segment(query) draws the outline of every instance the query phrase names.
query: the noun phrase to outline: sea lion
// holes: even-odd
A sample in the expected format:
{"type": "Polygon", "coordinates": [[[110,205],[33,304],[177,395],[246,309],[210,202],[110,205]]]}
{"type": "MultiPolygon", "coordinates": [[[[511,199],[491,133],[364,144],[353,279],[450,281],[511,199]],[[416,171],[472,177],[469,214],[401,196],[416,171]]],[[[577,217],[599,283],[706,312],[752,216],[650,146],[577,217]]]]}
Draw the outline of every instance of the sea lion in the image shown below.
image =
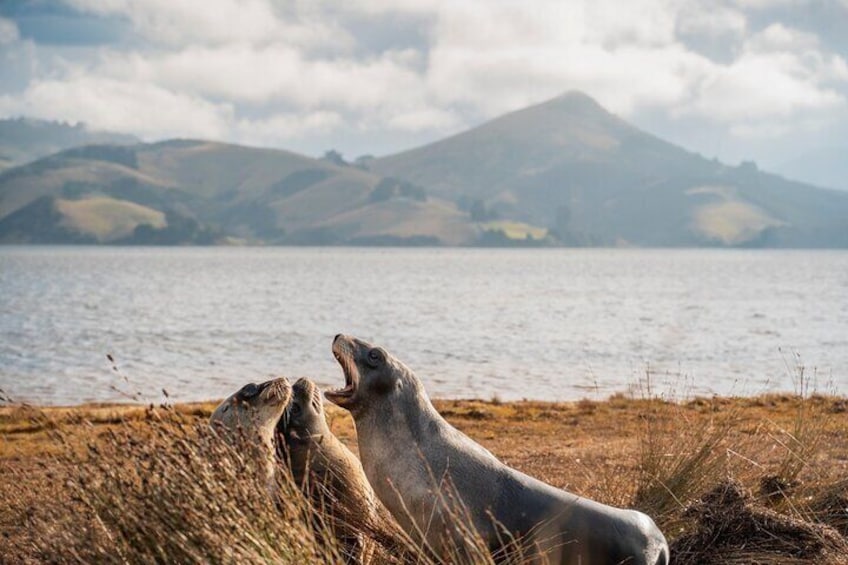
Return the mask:
{"type": "Polygon", "coordinates": [[[223,401],[213,412],[210,418],[210,425],[232,444],[241,449],[251,449],[261,464],[269,490],[273,491],[276,462],[275,428],[285,413],[292,395],[292,388],[285,377],[265,381],[259,384],[251,383],[247,384],[223,401]]]}
{"type": "Polygon", "coordinates": [[[394,554],[401,547],[400,543],[406,536],[374,494],[359,460],[331,431],[326,421],[321,392],[313,382],[302,377],[292,386],[292,396],[287,416],[278,423],[277,432],[283,439],[277,445],[285,445],[285,452],[281,455],[287,459],[295,482],[312,501],[319,513],[319,518],[328,517],[330,527],[344,554],[343,558],[353,561],[363,561],[364,554],[369,549],[364,533],[394,554]]]}
{"type": "Polygon", "coordinates": [[[325,392],[327,399],[350,411],[354,418],[363,468],[378,497],[413,538],[431,548],[438,555],[453,554],[464,560],[473,560],[473,548],[468,547],[468,531],[460,526],[467,519],[495,558],[517,543],[526,559],[573,564],[602,564],[660,565],[669,562],[667,542],[651,518],[640,512],[607,506],[551,486],[503,464],[494,455],[446,422],[433,407],[418,377],[400,361],[381,348],[352,337],[336,335],[332,350],[344,372],[346,387],[325,392]]]}

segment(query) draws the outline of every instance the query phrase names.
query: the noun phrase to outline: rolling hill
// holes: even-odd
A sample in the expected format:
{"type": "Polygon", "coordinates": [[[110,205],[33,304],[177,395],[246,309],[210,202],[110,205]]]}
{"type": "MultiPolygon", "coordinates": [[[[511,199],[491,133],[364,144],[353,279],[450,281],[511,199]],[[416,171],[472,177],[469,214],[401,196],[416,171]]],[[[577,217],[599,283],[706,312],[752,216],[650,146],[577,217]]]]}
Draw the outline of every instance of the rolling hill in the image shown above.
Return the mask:
{"type": "Polygon", "coordinates": [[[451,203],[428,197],[422,189],[390,179],[384,179],[358,168],[278,150],[261,149],[195,140],[174,140],[158,143],[126,146],[92,145],[67,150],[0,174],[0,242],[33,243],[60,243],[201,244],[237,242],[311,244],[360,243],[411,244],[422,243],[459,244],[473,239],[473,228],[451,203]]]}
{"type": "Polygon", "coordinates": [[[585,94],[572,92],[535,106],[513,112],[465,132],[416,149],[351,165],[330,154],[319,160],[285,151],[194,140],[173,140],[151,144],[78,146],[0,173],[0,243],[214,244],[219,243],[410,245],[600,245],[795,247],[848,247],[848,192],[817,188],[760,171],[753,162],[731,167],[689,152],[642,131],[610,113],[585,94]]]}
{"type": "Polygon", "coordinates": [[[0,119],[0,171],[29,162],[65,149],[87,144],[126,144],[137,143],[138,139],[133,136],[108,132],[92,131],[82,124],[72,125],[64,123],[27,118],[13,118],[9,119],[0,119]]]}
{"type": "Polygon", "coordinates": [[[500,217],[552,228],[563,242],[579,244],[662,246],[848,246],[848,192],[821,189],[759,171],[753,162],[731,167],[689,152],[642,131],[610,113],[585,94],[570,92],[547,102],[505,115],[468,131],[426,146],[371,161],[368,168],[380,174],[402,178],[426,188],[430,193],[466,206],[470,203],[500,217]]]}

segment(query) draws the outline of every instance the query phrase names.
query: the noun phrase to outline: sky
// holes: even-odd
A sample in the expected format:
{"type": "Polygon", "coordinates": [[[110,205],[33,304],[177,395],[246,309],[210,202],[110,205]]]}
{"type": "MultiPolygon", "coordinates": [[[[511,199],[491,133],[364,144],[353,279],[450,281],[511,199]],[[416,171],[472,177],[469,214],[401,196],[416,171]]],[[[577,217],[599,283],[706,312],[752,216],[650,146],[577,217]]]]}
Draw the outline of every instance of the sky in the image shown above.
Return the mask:
{"type": "Polygon", "coordinates": [[[384,155],[443,138],[500,115],[577,89],[590,95],[609,110],[645,130],[701,154],[733,164],[752,159],[761,167],[822,185],[848,189],[848,101],[848,0],[516,0],[343,0],[0,0],[0,117],[27,116],[88,124],[91,128],[135,134],[146,141],[186,136],[282,148],[316,157],[332,147],[351,159],[361,155],[384,155]]]}

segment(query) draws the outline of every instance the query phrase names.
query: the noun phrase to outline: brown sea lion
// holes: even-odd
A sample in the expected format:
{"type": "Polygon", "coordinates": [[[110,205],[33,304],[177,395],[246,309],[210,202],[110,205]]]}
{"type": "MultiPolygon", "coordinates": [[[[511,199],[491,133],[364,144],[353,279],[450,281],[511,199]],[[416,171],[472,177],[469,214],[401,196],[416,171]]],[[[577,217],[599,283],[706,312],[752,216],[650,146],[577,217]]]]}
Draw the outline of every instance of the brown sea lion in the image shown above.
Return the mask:
{"type": "Polygon", "coordinates": [[[402,548],[402,540],[407,537],[374,494],[359,460],[331,431],[326,421],[321,392],[312,381],[301,377],[292,388],[292,397],[287,417],[280,420],[276,432],[283,438],[286,450],[282,455],[288,460],[294,480],[310,498],[321,516],[330,517],[328,523],[348,560],[361,561],[368,548],[367,539],[372,538],[385,549],[395,553],[402,548]]]}
{"type": "Polygon", "coordinates": [[[337,335],[333,343],[333,352],[344,372],[346,387],[325,393],[327,398],[353,414],[364,471],[380,500],[414,539],[429,546],[436,555],[454,554],[461,560],[474,560],[466,522],[470,523],[494,557],[517,542],[527,559],[576,565],[593,564],[660,565],[668,563],[669,555],[666,540],[651,518],[641,512],[611,507],[550,486],[503,464],[494,455],[446,422],[432,405],[418,377],[400,361],[381,348],[352,337],[337,335]]]}
{"type": "Polygon", "coordinates": [[[223,401],[213,412],[210,418],[210,425],[232,444],[241,449],[250,449],[252,453],[261,464],[269,489],[274,489],[274,481],[276,462],[275,428],[287,409],[292,393],[291,387],[286,378],[276,378],[259,384],[249,383],[223,401]]]}

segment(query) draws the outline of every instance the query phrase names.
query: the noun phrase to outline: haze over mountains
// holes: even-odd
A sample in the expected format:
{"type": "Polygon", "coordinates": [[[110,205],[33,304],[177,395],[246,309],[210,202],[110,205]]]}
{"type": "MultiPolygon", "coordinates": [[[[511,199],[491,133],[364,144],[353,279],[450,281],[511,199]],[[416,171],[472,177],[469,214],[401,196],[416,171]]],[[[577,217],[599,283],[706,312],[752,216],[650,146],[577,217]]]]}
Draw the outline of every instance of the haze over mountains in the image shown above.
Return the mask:
{"type": "Polygon", "coordinates": [[[642,131],[604,110],[586,94],[572,92],[544,103],[514,112],[452,137],[396,155],[347,163],[331,151],[321,160],[279,150],[259,149],[195,140],[175,140],[152,144],[99,144],[69,149],[0,173],[0,241],[19,243],[129,243],[150,244],[221,243],[467,245],[588,245],[814,247],[848,247],[848,192],[822,189],[759,171],[753,162],[731,167],[693,154],[642,131]]]}
{"type": "Polygon", "coordinates": [[[15,166],[20,165],[65,149],[88,144],[123,144],[138,143],[139,139],[131,135],[94,131],[81,124],[71,125],[64,123],[22,118],[0,120],[0,171],[15,166]]]}

